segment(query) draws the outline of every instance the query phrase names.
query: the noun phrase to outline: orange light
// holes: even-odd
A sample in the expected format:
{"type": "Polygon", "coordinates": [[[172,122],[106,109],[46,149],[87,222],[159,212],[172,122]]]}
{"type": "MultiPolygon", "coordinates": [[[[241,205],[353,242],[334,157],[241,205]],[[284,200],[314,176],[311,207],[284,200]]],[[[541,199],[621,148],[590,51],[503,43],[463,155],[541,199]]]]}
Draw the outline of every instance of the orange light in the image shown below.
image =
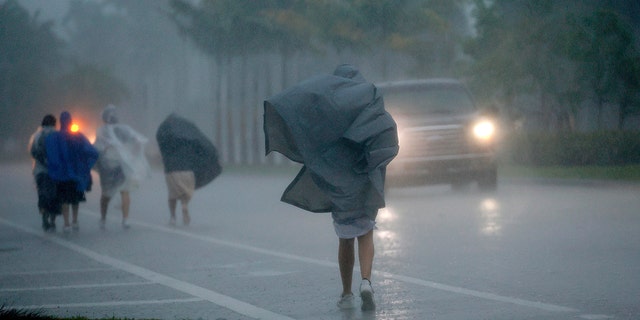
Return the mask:
{"type": "Polygon", "coordinates": [[[71,132],[78,132],[79,130],[79,125],[75,123],[74,122],[71,126],[71,132]]]}

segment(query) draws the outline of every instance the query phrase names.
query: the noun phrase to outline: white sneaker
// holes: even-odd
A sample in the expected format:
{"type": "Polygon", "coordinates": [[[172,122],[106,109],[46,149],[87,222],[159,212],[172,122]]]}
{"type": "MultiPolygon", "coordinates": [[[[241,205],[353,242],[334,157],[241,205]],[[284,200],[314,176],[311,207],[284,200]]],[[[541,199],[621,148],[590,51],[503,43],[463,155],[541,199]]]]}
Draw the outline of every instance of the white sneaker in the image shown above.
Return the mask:
{"type": "Polygon", "coordinates": [[[354,295],[350,293],[341,297],[339,301],[337,303],[338,308],[341,309],[350,309],[355,308],[355,299],[354,295]]]}
{"type": "Polygon", "coordinates": [[[80,228],[79,229],[79,225],[78,222],[74,222],[76,223],[72,223],[72,229],[74,232],[78,232],[80,228]]]}
{"type": "Polygon", "coordinates": [[[102,219],[100,219],[99,224],[100,231],[101,230],[106,230],[106,220],[102,219]]]}
{"type": "Polygon", "coordinates": [[[369,279],[363,279],[360,285],[360,294],[362,301],[361,311],[368,311],[375,310],[376,306],[375,305],[374,296],[374,292],[369,279]]]}

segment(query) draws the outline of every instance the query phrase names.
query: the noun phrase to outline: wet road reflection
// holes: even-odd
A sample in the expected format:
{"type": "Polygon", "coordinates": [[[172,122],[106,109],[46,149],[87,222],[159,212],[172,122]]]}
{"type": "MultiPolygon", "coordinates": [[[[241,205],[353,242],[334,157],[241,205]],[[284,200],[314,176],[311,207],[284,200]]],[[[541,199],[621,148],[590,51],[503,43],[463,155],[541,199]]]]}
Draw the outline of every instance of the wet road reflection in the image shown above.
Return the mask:
{"type": "Polygon", "coordinates": [[[502,219],[499,202],[493,197],[489,197],[482,200],[479,205],[481,222],[480,226],[481,234],[488,236],[497,236],[501,234],[502,228],[502,219]]]}

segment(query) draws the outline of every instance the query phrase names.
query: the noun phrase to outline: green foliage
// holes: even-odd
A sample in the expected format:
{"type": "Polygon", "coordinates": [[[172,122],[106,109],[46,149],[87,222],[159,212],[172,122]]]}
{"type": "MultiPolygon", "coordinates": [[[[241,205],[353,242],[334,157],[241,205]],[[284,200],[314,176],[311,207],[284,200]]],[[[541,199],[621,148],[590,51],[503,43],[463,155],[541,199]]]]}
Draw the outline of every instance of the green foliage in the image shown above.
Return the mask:
{"type": "Polygon", "coordinates": [[[29,134],[35,127],[26,127],[23,123],[39,123],[42,114],[34,114],[33,110],[37,108],[44,109],[48,102],[46,94],[49,83],[49,75],[54,74],[59,70],[62,60],[59,51],[62,47],[62,42],[53,34],[51,22],[40,22],[37,15],[32,16],[14,0],[10,0],[0,4],[0,137],[15,137],[29,134]]]}
{"type": "Polygon", "coordinates": [[[565,132],[556,134],[550,133],[522,133],[509,136],[503,146],[503,155],[507,162],[521,165],[538,166],[604,166],[619,165],[640,164],[640,134],[636,132],[610,131],[608,132],[578,133],[565,132]]]}
{"type": "Polygon", "coordinates": [[[44,315],[39,312],[35,311],[21,310],[6,308],[3,304],[0,308],[0,319],[5,320],[26,320],[30,319],[47,320],[53,320],[57,318],[49,316],[44,315]]]}
{"type": "Polygon", "coordinates": [[[638,62],[640,58],[637,39],[627,17],[620,7],[604,1],[577,2],[566,0],[553,1],[511,0],[499,0],[492,2],[477,0],[476,4],[477,36],[465,42],[465,51],[476,60],[470,70],[472,85],[480,100],[501,100],[504,109],[519,107],[513,101],[524,93],[537,98],[537,111],[546,119],[556,118],[561,122],[553,127],[548,120],[549,129],[572,129],[578,111],[588,102],[594,103],[601,109],[609,106],[620,107],[618,128],[622,128],[625,118],[638,111],[640,103],[637,93],[640,89],[638,62]]]}
{"type": "Polygon", "coordinates": [[[350,50],[363,53],[373,53],[391,51],[407,54],[417,60],[417,72],[435,73],[434,69],[447,70],[440,73],[450,72],[456,57],[454,53],[457,42],[467,30],[453,25],[465,25],[464,5],[467,0],[432,0],[428,1],[410,0],[346,0],[342,1],[328,0],[272,0],[268,1],[234,0],[207,0],[196,4],[187,0],[171,0],[171,17],[181,31],[188,36],[206,52],[219,59],[223,56],[245,54],[252,50],[276,52],[287,57],[294,52],[320,52],[329,45],[339,51],[350,50]]]}

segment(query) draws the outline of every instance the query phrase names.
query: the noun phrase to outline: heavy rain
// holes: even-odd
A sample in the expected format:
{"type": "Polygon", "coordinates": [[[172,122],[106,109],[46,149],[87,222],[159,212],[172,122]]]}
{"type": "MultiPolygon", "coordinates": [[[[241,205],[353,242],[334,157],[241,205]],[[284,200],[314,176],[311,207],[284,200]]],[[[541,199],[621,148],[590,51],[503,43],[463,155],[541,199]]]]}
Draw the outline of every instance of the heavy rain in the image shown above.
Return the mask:
{"type": "Polygon", "coordinates": [[[310,319],[640,319],[640,2],[525,0],[0,0],[0,310],[0,319],[310,319]]]}

